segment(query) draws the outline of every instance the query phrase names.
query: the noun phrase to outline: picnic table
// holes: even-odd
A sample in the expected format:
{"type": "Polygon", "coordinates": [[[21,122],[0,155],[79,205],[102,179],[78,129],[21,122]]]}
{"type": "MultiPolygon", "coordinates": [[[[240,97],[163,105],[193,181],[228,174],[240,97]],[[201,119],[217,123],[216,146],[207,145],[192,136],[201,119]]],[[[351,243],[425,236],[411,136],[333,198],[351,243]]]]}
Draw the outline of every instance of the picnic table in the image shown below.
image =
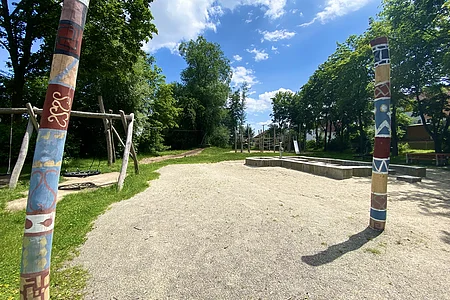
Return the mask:
{"type": "Polygon", "coordinates": [[[448,160],[450,156],[450,153],[407,153],[406,156],[406,164],[411,163],[414,161],[435,161],[436,166],[448,165],[448,160]]]}

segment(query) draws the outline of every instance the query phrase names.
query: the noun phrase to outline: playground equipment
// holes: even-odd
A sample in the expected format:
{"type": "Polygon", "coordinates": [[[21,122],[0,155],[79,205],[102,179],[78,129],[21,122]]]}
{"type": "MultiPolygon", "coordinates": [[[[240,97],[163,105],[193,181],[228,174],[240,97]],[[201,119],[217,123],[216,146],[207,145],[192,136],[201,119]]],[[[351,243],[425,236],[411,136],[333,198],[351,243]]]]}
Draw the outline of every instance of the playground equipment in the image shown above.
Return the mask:
{"type": "Polygon", "coordinates": [[[375,60],[374,62],[375,70],[375,95],[374,99],[375,115],[375,137],[373,159],[372,178],[370,220],[369,225],[372,229],[381,231],[385,230],[387,202],[387,182],[389,169],[390,157],[391,125],[390,99],[391,95],[390,90],[390,59],[389,54],[388,41],[386,37],[380,37],[370,42],[372,47],[375,60]]]}

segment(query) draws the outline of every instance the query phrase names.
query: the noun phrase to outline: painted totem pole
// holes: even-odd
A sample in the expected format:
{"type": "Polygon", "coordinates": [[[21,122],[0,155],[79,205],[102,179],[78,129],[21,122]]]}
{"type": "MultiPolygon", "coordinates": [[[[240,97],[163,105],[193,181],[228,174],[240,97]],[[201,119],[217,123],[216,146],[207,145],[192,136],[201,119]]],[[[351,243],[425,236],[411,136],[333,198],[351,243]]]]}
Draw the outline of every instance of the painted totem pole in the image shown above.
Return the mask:
{"type": "Polygon", "coordinates": [[[50,299],[49,285],[50,281],[50,267],[52,243],[59,175],[71,109],[75,88],[78,69],[82,38],[87,12],[89,0],[64,0],[57,34],[49,83],[40,123],[33,161],[28,200],[27,201],[25,227],[23,239],[20,282],[20,299],[50,299]]]}
{"type": "Polygon", "coordinates": [[[390,88],[390,59],[389,54],[388,41],[386,37],[381,37],[374,40],[370,43],[372,47],[375,59],[375,95],[374,99],[375,115],[375,138],[373,158],[372,173],[371,199],[370,220],[369,226],[373,229],[381,231],[385,230],[387,202],[387,184],[390,156],[391,126],[390,97],[391,97],[390,88]]]}

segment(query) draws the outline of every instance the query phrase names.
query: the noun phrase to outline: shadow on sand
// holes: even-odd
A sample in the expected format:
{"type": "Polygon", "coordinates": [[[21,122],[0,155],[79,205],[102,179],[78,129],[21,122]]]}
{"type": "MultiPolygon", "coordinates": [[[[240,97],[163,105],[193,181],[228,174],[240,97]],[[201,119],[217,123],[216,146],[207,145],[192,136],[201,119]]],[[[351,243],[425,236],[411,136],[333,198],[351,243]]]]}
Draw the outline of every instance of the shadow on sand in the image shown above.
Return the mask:
{"type": "Polygon", "coordinates": [[[373,230],[368,227],[360,232],[351,236],[347,241],[331,246],[327,249],[314,255],[304,256],[301,257],[301,260],[305,263],[311,266],[318,266],[326,264],[332,262],[338,258],[349,252],[356,250],[360,248],[369,241],[381,234],[381,232],[373,230]]]}

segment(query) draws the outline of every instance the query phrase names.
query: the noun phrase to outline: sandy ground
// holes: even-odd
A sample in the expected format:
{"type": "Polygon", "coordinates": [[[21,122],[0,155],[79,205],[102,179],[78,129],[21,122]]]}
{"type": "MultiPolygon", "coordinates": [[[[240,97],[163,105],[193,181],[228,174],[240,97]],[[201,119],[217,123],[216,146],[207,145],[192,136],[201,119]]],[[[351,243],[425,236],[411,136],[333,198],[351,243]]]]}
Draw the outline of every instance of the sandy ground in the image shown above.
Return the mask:
{"type": "Polygon", "coordinates": [[[396,181],[394,176],[389,179],[388,223],[386,231],[379,236],[367,228],[369,213],[370,178],[355,178],[339,181],[282,168],[250,168],[239,161],[213,164],[171,165],[160,169],[161,176],[145,191],[128,200],[116,204],[96,221],[80,254],[73,263],[86,267],[91,274],[86,291],[86,299],[450,299],[450,181],[448,172],[428,171],[429,178],[415,184],[396,181]]]}

